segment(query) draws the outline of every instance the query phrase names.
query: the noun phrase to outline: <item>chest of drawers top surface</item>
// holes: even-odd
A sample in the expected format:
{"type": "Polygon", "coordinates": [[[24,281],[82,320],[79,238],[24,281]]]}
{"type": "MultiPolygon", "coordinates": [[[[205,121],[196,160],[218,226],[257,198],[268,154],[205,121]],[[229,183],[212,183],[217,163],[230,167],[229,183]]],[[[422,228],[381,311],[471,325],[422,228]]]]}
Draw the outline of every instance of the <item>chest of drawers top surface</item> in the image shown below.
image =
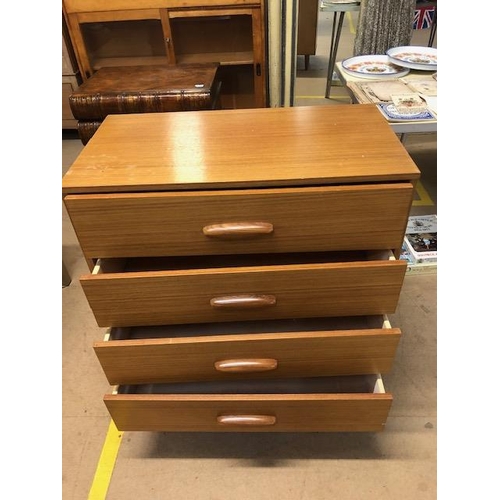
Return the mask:
{"type": "Polygon", "coordinates": [[[411,181],[419,178],[419,171],[399,140],[374,105],[354,106],[325,106],[202,111],[124,115],[109,115],[63,178],[63,194],[78,193],[140,191],[172,191],[188,189],[207,189],[326,185],[365,182],[411,181]]]}

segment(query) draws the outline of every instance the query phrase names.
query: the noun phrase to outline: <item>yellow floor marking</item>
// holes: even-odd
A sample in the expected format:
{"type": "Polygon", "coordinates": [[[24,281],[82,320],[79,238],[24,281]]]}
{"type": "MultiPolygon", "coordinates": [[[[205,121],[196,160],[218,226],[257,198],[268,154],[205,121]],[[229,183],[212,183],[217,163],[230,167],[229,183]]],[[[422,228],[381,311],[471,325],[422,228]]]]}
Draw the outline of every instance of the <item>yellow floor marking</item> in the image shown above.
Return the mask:
{"type": "Polygon", "coordinates": [[[349,25],[349,29],[351,34],[356,34],[356,28],[354,25],[352,17],[351,12],[346,12],[349,25]]]}
{"type": "MultiPolygon", "coordinates": [[[[296,99],[325,99],[325,96],[295,96],[296,99]]],[[[351,100],[350,97],[346,96],[342,96],[333,94],[329,94],[331,98],[347,100],[351,100]]]]}
{"type": "Polygon", "coordinates": [[[105,499],[110,482],[123,433],[117,429],[112,419],[111,420],[102,450],[88,498],[88,500],[103,500],[105,499]]]}
{"type": "Polygon", "coordinates": [[[418,181],[415,188],[419,198],[418,200],[413,200],[412,205],[413,206],[434,206],[434,203],[430,197],[428,193],[422,184],[421,181],[418,181]]]}

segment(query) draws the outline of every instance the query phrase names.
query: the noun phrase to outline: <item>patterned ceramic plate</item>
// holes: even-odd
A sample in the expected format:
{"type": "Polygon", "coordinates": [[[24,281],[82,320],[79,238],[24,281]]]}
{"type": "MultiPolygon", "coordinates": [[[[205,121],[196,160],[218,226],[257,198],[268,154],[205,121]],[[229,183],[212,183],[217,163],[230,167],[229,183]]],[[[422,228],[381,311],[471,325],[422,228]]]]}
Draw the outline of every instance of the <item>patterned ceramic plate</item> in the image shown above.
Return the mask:
{"type": "Polygon", "coordinates": [[[378,80],[388,78],[396,78],[404,76],[409,73],[409,69],[402,67],[390,62],[388,55],[364,55],[346,59],[342,61],[342,67],[344,71],[350,75],[360,78],[376,79],[378,80]]]}
{"type": "Polygon", "coordinates": [[[431,112],[427,110],[410,112],[408,113],[402,114],[398,112],[394,104],[390,103],[382,103],[377,105],[381,111],[384,116],[390,121],[406,122],[411,121],[416,121],[435,120],[436,118],[431,112]]]}
{"type": "Polygon", "coordinates": [[[388,57],[392,63],[411,69],[435,71],[437,70],[437,49],[430,47],[408,46],[390,48],[387,52],[388,57]]]}

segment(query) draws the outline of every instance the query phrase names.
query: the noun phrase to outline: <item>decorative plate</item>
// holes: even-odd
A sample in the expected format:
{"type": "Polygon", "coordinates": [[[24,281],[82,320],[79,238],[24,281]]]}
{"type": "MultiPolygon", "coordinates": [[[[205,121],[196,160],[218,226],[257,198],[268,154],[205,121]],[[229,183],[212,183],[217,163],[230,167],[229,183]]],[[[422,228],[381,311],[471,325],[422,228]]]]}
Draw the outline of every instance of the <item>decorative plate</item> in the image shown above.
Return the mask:
{"type": "Polygon", "coordinates": [[[398,112],[395,105],[391,103],[380,103],[382,104],[377,104],[383,115],[390,121],[406,122],[411,121],[416,121],[435,120],[436,118],[431,112],[427,110],[411,112],[403,114],[398,112]]]}
{"type": "Polygon", "coordinates": [[[406,46],[390,48],[387,52],[388,57],[391,62],[400,66],[412,69],[435,71],[437,70],[437,49],[432,47],[406,46]]]}
{"type": "Polygon", "coordinates": [[[360,78],[376,79],[378,80],[388,78],[396,78],[404,76],[409,73],[409,69],[402,67],[390,62],[388,55],[363,55],[346,59],[342,61],[342,68],[349,75],[360,78]]]}

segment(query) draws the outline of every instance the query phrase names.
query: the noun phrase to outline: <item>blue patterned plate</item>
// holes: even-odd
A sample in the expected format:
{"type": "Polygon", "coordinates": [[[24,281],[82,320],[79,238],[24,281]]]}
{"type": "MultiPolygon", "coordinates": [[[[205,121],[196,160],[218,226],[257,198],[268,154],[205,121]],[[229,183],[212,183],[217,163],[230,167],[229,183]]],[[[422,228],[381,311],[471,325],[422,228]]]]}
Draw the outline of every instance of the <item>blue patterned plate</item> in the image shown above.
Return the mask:
{"type": "Polygon", "coordinates": [[[394,104],[390,103],[382,103],[377,105],[384,116],[390,121],[400,121],[404,122],[411,121],[417,121],[436,120],[436,118],[431,112],[427,110],[408,113],[402,114],[398,112],[394,104]]]}

